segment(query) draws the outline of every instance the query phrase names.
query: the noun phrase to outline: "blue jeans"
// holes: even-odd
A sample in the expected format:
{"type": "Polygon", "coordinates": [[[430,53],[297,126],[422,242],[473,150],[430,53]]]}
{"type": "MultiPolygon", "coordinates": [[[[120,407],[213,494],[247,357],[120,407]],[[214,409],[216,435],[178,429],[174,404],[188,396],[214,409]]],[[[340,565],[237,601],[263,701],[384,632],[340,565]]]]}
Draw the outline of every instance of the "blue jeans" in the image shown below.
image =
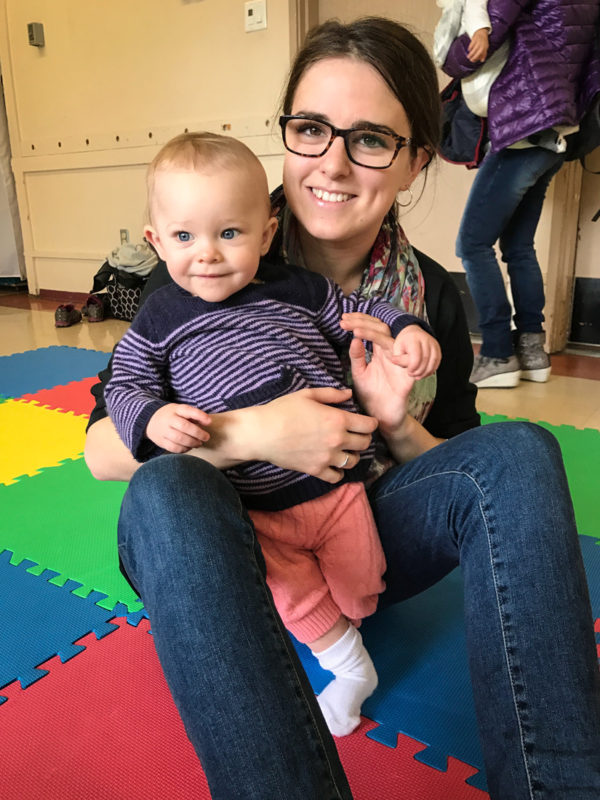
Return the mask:
{"type": "Polygon", "coordinates": [[[498,241],[503,260],[507,266],[515,312],[514,321],[518,332],[541,332],[545,301],[542,275],[534,247],[534,238],[549,183],[564,161],[564,155],[539,147],[504,151],[488,154],[477,171],[463,214],[456,244],[456,253],[462,260],[470,290],[479,314],[479,325],[482,336],[481,354],[488,357],[507,358],[514,352],[511,331],[511,309],[502,274],[495,255],[494,244],[498,241]]]}
{"type": "MultiPolygon", "coordinates": [[[[388,564],[383,606],[428,588],[459,564],[464,572],[466,627],[473,684],[490,794],[494,800],[596,800],[600,795],[600,681],[586,580],[559,446],[548,431],[528,423],[502,423],[468,431],[383,476],[369,491],[388,564]]],[[[139,468],[124,498],[119,527],[119,546],[124,565],[146,604],[161,664],[189,736],[203,764],[214,800],[323,800],[351,797],[334,747],[292,647],[276,615],[264,578],[264,566],[249,522],[233,489],[218,471],[192,456],[162,456],[139,468]]]]}

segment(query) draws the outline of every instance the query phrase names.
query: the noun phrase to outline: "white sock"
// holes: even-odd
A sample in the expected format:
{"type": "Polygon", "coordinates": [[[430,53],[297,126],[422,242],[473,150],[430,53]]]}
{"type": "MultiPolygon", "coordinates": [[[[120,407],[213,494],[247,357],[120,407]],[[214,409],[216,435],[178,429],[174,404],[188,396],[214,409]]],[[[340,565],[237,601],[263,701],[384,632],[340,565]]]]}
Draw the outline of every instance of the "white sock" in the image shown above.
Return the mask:
{"type": "Polygon", "coordinates": [[[378,683],[377,675],[372,661],[363,644],[361,635],[355,626],[351,625],[341,638],[327,649],[315,654],[322,668],[334,672],[335,678],[325,688],[317,698],[328,727],[333,735],[344,736],[352,732],[360,723],[360,712],[363,701],[373,693],[378,683]]]}

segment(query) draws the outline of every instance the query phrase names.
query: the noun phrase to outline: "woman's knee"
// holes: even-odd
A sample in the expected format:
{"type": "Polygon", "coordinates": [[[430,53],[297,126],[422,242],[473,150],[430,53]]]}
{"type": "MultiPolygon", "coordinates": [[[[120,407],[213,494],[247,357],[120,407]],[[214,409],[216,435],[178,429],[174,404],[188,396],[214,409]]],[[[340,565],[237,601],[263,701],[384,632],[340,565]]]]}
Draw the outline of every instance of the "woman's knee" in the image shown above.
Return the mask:
{"type": "Polygon", "coordinates": [[[127,493],[130,498],[142,506],[159,504],[168,508],[174,500],[180,502],[183,496],[188,504],[212,505],[216,502],[233,502],[239,506],[239,497],[232,485],[222,472],[204,460],[188,455],[166,454],[144,463],[136,472],[130,482],[127,493]]]}
{"type": "Polygon", "coordinates": [[[466,434],[472,434],[470,441],[472,464],[478,464],[478,472],[483,475],[503,476],[503,485],[512,482],[516,487],[525,481],[530,484],[533,480],[539,484],[539,493],[544,494],[553,482],[564,483],[564,468],[560,446],[554,435],[541,426],[534,423],[523,421],[507,421],[485,425],[466,434]]]}
{"type": "Polygon", "coordinates": [[[147,542],[165,538],[172,542],[178,532],[194,529],[197,535],[219,529],[237,527],[241,518],[245,519],[245,512],[238,494],[223,473],[208,463],[193,456],[168,454],[156,458],[142,465],[133,476],[123,500],[119,522],[119,540],[129,539],[132,535],[147,542]]]}
{"type": "Polygon", "coordinates": [[[179,455],[164,455],[150,461],[141,466],[134,476],[123,499],[118,528],[119,550],[128,573],[142,585],[138,574],[144,566],[151,566],[156,574],[169,563],[168,572],[172,572],[175,564],[185,565],[193,561],[197,566],[218,560],[226,553],[239,547],[248,550],[254,547],[254,532],[238,494],[224,475],[211,465],[193,456],[179,455]]]}

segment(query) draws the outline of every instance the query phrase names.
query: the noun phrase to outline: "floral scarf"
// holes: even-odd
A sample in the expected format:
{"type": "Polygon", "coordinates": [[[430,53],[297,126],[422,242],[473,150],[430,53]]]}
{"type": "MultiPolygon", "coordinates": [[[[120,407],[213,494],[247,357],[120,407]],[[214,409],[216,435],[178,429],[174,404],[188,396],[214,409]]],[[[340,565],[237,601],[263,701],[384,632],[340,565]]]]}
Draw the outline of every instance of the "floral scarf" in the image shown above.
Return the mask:
{"type": "MultiPolygon", "coordinates": [[[[364,271],[360,285],[357,290],[360,296],[366,298],[374,296],[382,297],[396,307],[427,321],[424,280],[415,254],[397,218],[396,211],[392,208],[383,223],[371,252],[369,265],[364,271]]],[[[287,263],[292,263],[306,267],[303,258],[297,233],[297,223],[286,203],[283,188],[279,187],[271,195],[273,212],[279,221],[279,229],[271,250],[287,263]]],[[[414,383],[409,400],[409,413],[422,424],[432,406],[436,390],[436,377],[434,375],[414,383]]]]}

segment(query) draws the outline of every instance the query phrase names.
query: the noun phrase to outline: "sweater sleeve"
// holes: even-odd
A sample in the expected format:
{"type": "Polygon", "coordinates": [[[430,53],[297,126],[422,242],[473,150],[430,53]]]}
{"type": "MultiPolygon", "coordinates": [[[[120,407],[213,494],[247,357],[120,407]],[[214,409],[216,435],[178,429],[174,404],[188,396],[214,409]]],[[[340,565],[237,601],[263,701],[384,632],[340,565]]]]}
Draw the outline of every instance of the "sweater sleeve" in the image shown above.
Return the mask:
{"type": "Polygon", "coordinates": [[[360,312],[373,316],[387,324],[393,337],[397,336],[401,330],[410,325],[416,324],[423,328],[428,334],[434,335],[431,327],[424,321],[415,316],[395,307],[389,302],[377,296],[368,298],[360,297],[356,291],[346,297],[339,286],[331,281],[327,280],[328,287],[327,292],[317,316],[317,323],[321,332],[332,343],[338,345],[349,345],[353,334],[340,328],[340,318],[343,313],[360,312]]]}
{"type": "Polygon", "coordinates": [[[465,0],[464,9],[463,20],[465,32],[471,37],[478,30],[484,28],[491,32],[491,23],[487,9],[487,0],[465,0]]]}
{"type": "Polygon", "coordinates": [[[151,335],[152,326],[151,315],[144,310],[136,319],[115,349],[112,360],[112,375],[106,386],[105,393],[107,409],[122,440],[137,460],[144,461],[164,452],[145,436],[146,428],[153,414],[167,403],[166,360],[164,349],[159,346],[151,335]]]}
{"type": "MultiPolygon", "coordinates": [[[[514,25],[525,8],[530,4],[530,0],[488,0],[488,13],[491,25],[491,32],[489,42],[488,58],[507,40],[514,25]]],[[[469,34],[463,34],[454,41],[451,45],[443,67],[444,72],[453,77],[463,78],[481,67],[481,62],[472,62],[468,59],[467,53],[470,42],[469,34]]]]}
{"type": "MultiPolygon", "coordinates": [[[[98,373],[98,377],[99,381],[91,387],[91,393],[96,401],[93,409],[92,409],[87,427],[88,428],[96,422],[108,416],[105,397],[105,388],[111,377],[114,352],[114,348],[106,367],[98,373]]],[[[164,261],[160,261],[153,270],[143,290],[140,300],[140,309],[151,294],[157,289],[172,282],[168,272],[164,261]]]]}

